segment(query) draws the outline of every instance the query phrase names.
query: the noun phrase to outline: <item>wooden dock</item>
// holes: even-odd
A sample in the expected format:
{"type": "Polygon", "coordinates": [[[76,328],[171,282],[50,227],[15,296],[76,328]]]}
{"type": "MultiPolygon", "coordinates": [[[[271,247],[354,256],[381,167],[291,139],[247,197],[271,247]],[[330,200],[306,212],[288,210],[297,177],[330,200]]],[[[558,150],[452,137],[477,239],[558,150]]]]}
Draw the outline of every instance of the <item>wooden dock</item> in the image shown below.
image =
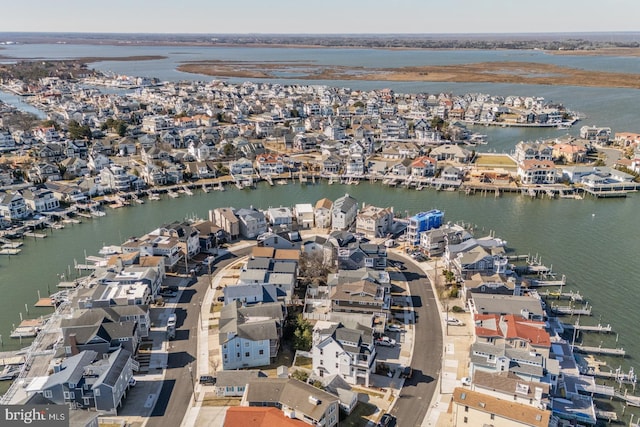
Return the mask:
{"type": "Polygon", "coordinates": [[[591,326],[587,325],[581,325],[576,322],[576,324],[562,324],[563,328],[567,329],[576,330],[582,332],[587,332],[608,333],[613,333],[612,327],[609,324],[605,326],[600,324],[591,326]]]}
{"type": "Polygon", "coordinates": [[[51,297],[46,297],[44,298],[39,298],[37,302],[33,305],[36,307],[53,307],[55,306],[54,302],[51,297]]]}
{"type": "Polygon", "coordinates": [[[598,346],[598,347],[578,345],[573,346],[574,351],[583,353],[592,354],[596,354],[612,356],[618,356],[625,357],[626,353],[625,349],[619,348],[609,348],[598,346]]]}
{"type": "Polygon", "coordinates": [[[38,333],[40,329],[44,324],[44,321],[40,319],[25,319],[14,329],[10,335],[11,338],[24,338],[35,337],[38,333]]]}
{"type": "Polygon", "coordinates": [[[553,314],[562,315],[579,315],[592,316],[592,307],[587,305],[581,308],[577,308],[572,306],[561,306],[553,305],[549,308],[553,314]]]}
{"type": "Polygon", "coordinates": [[[22,234],[26,237],[42,238],[46,238],[47,236],[47,234],[34,232],[28,231],[30,232],[25,232],[22,234]]]}
{"type": "Polygon", "coordinates": [[[546,290],[545,292],[539,293],[540,296],[546,299],[566,300],[570,300],[574,302],[583,302],[583,297],[579,292],[574,292],[572,291],[568,292],[552,291],[546,290]]]}

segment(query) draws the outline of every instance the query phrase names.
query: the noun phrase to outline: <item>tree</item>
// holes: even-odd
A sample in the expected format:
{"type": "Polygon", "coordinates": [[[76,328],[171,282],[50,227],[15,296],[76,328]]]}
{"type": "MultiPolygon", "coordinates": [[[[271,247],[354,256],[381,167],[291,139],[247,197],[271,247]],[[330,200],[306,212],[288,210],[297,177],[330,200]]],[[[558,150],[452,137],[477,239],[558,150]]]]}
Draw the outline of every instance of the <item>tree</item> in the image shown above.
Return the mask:
{"type": "Polygon", "coordinates": [[[445,281],[447,285],[451,285],[455,280],[455,274],[453,271],[449,270],[443,270],[443,272],[442,272],[445,279],[445,281]]]}
{"type": "Polygon", "coordinates": [[[70,120],[68,123],[69,138],[74,139],[86,139],[90,140],[92,137],[92,133],[91,128],[87,125],[81,125],[75,120],[70,120]]]}
{"type": "Polygon", "coordinates": [[[293,348],[295,350],[310,351],[312,344],[312,326],[307,320],[303,318],[302,314],[298,314],[296,318],[296,328],[294,332],[293,348]]]}
{"type": "Polygon", "coordinates": [[[42,123],[42,127],[46,128],[49,127],[54,127],[55,130],[58,131],[60,130],[60,125],[56,122],[53,120],[44,120],[42,123]]]}
{"type": "Polygon", "coordinates": [[[309,375],[307,372],[300,370],[295,370],[291,375],[291,377],[298,380],[303,382],[307,382],[309,375]]]}

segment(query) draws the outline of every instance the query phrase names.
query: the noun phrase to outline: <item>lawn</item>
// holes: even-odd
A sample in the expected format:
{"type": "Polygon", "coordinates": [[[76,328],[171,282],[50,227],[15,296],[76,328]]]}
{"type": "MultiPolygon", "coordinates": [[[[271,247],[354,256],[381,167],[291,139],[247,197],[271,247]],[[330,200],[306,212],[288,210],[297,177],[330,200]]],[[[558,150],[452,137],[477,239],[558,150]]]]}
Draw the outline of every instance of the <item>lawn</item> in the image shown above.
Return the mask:
{"type": "Polygon", "coordinates": [[[376,406],[369,403],[359,402],[358,404],[351,414],[347,418],[340,422],[340,427],[365,427],[371,419],[372,415],[375,414],[378,409],[376,406]]]}
{"type": "Polygon", "coordinates": [[[493,166],[512,167],[516,167],[516,165],[512,159],[507,156],[501,155],[495,155],[479,154],[477,159],[475,163],[476,166],[493,166]]]}
{"type": "Polygon", "coordinates": [[[308,357],[298,355],[295,359],[295,366],[298,366],[303,368],[312,369],[312,359],[308,357]]]}

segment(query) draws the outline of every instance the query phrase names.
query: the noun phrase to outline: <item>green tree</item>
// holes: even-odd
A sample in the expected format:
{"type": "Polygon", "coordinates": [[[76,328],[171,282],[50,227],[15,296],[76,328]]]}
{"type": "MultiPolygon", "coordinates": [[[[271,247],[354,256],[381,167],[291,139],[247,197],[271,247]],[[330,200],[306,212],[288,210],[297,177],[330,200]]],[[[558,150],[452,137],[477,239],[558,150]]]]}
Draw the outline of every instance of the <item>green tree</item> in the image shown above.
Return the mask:
{"type": "Polygon", "coordinates": [[[442,272],[445,279],[445,281],[448,285],[452,284],[455,280],[455,274],[453,271],[449,270],[443,270],[443,272],[442,272]]]}
{"type": "Polygon", "coordinates": [[[298,380],[303,382],[307,382],[309,375],[307,372],[300,370],[295,370],[291,375],[291,377],[298,380]]]}
{"type": "Polygon", "coordinates": [[[293,346],[294,350],[310,351],[312,344],[312,326],[307,320],[303,318],[302,314],[298,314],[296,318],[296,328],[294,332],[293,346]]]}
{"type": "Polygon", "coordinates": [[[74,139],[91,139],[92,135],[91,128],[87,125],[81,125],[75,120],[70,120],[68,123],[69,138],[74,139]]]}
{"type": "Polygon", "coordinates": [[[44,120],[42,123],[42,127],[54,127],[55,130],[58,131],[60,130],[60,126],[56,121],[52,120],[44,120]]]}

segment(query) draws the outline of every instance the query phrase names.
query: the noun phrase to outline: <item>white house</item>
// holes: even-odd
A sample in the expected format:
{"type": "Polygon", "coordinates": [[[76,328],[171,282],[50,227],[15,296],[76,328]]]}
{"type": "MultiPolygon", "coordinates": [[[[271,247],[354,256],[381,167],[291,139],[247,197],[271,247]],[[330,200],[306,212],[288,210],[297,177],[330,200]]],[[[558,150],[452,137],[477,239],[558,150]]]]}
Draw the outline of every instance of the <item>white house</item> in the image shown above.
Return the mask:
{"type": "Polygon", "coordinates": [[[350,194],[345,194],[345,196],[338,198],[333,204],[331,214],[331,224],[332,230],[348,230],[355,221],[358,210],[357,202],[355,198],[348,195],[350,194]]]}
{"type": "Polygon", "coordinates": [[[314,374],[320,377],[339,375],[349,384],[362,384],[368,387],[371,374],[375,372],[376,349],[373,340],[373,333],[371,329],[361,326],[357,329],[351,329],[337,323],[320,321],[315,324],[313,334],[312,361],[312,369],[314,374]]]}
{"type": "Polygon", "coordinates": [[[296,204],[294,207],[294,212],[298,226],[303,229],[308,229],[314,227],[314,211],[312,205],[308,203],[302,204],[296,204]]]}

